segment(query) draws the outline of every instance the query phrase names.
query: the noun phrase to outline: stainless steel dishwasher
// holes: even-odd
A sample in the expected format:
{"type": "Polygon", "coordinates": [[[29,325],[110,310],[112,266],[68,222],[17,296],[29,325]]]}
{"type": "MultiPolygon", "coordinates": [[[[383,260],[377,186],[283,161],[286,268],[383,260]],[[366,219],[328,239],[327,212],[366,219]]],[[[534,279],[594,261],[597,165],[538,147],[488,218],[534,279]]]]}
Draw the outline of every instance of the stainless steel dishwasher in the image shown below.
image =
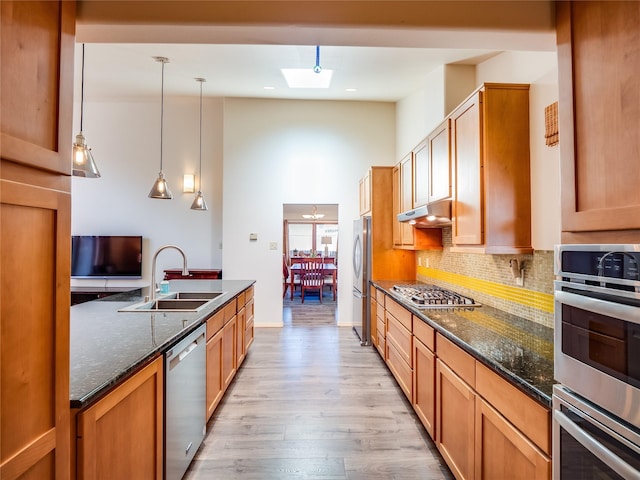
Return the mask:
{"type": "Polygon", "coordinates": [[[204,438],[206,430],[206,326],[202,325],[171,349],[165,353],[165,480],[178,480],[182,478],[204,438]]]}

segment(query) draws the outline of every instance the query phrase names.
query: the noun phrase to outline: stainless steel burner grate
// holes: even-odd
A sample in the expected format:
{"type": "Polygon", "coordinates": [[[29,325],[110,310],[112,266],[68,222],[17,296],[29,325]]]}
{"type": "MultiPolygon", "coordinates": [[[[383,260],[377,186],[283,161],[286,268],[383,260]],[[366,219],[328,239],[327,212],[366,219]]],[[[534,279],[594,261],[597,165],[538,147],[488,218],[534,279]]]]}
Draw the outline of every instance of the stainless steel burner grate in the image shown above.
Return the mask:
{"type": "Polygon", "coordinates": [[[410,284],[404,285],[394,285],[393,290],[396,294],[404,300],[419,308],[444,308],[467,307],[471,308],[481,306],[471,298],[437,286],[428,284],[410,284]]]}

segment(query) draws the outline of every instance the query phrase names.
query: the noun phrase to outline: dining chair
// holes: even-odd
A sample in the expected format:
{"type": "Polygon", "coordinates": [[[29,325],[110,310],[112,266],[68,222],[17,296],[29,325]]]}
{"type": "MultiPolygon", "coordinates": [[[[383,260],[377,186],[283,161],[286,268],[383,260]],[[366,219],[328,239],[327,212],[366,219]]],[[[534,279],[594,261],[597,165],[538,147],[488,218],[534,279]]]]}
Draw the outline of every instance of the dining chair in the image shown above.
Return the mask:
{"type": "Polygon", "coordinates": [[[333,300],[336,301],[337,295],[337,268],[333,275],[332,273],[328,274],[327,275],[325,271],[324,279],[324,283],[323,287],[328,287],[331,289],[333,296],[333,300]]]}
{"type": "Polygon", "coordinates": [[[304,303],[305,293],[307,291],[319,291],[319,299],[321,303],[324,283],[324,271],[322,259],[309,259],[301,263],[300,281],[301,289],[301,302],[304,303]]]}

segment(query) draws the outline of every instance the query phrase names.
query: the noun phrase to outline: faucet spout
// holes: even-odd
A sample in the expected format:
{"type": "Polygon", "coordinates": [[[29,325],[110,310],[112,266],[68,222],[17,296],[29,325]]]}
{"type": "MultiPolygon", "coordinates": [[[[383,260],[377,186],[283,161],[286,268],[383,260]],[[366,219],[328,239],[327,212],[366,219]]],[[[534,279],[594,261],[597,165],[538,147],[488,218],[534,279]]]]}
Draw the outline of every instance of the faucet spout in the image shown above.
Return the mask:
{"type": "Polygon", "coordinates": [[[153,256],[152,261],[151,284],[151,292],[150,299],[153,300],[156,298],[156,264],[157,258],[160,252],[164,250],[169,248],[177,250],[182,256],[183,260],[183,266],[182,275],[189,275],[187,264],[187,260],[185,252],[179,247],[174,245],[166,245],[157,249],[153,256]]]}

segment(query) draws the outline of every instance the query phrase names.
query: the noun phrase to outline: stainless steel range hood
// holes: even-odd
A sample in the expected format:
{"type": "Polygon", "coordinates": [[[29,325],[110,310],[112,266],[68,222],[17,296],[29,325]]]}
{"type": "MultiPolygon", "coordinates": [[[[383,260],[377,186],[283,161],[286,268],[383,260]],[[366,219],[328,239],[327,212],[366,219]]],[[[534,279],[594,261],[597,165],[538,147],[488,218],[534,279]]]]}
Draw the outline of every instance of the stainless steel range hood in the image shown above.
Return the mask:
{"type": "Polygon", "coordinates": [[[433,228],[451,225],[451,199],[447,199],[431,203],[425,206],[418,207],[412,210],[398,214],[397,218],[401,222],[405,222],[410,224],[417,228],[433,228]]]}

